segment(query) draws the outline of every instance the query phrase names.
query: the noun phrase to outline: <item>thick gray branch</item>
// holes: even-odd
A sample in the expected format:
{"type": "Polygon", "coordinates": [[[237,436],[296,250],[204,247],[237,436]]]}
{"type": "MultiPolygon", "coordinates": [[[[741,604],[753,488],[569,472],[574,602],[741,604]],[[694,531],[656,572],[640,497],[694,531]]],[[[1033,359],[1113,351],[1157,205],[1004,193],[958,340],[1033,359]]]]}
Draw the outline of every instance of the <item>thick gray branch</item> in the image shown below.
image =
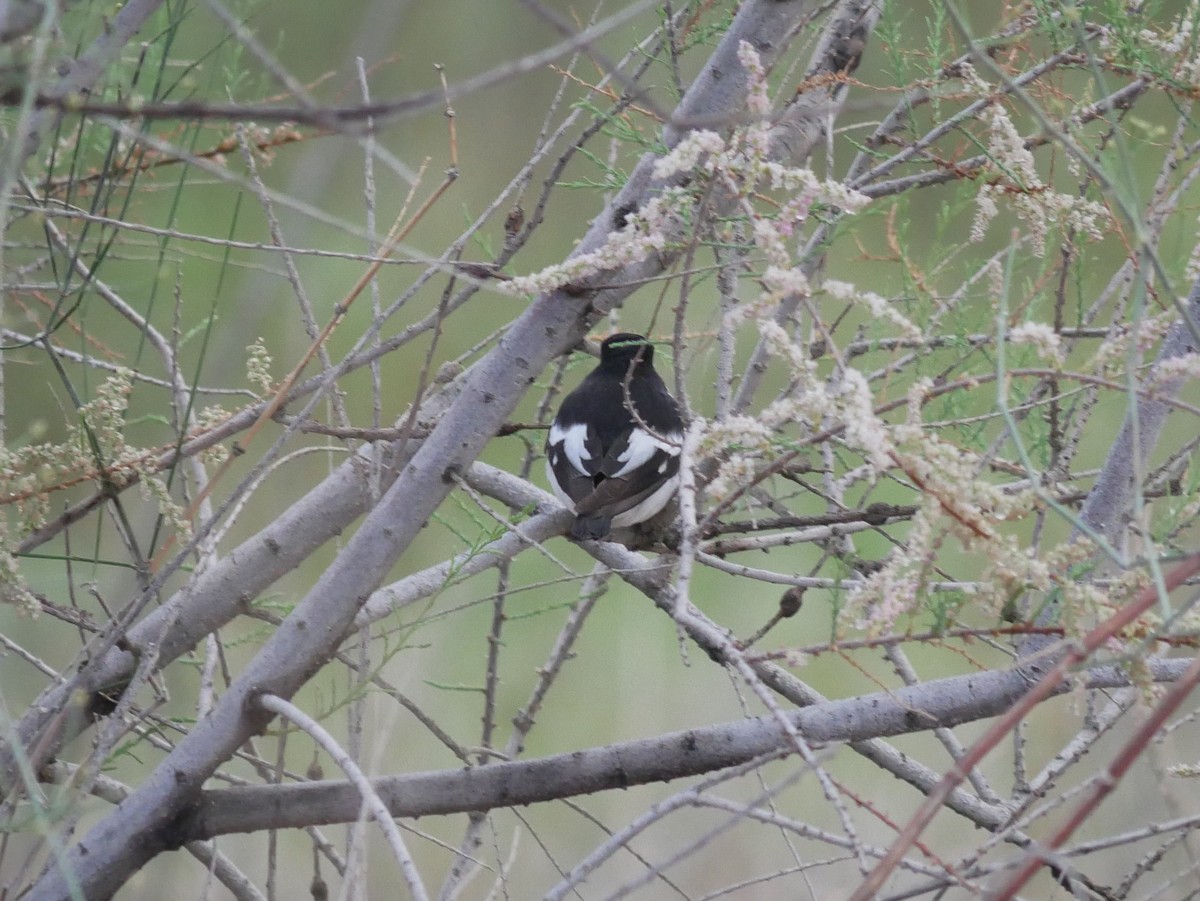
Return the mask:
{"type": "MultiPolygon", "coordinates": [[[[162,0],[129,0],[120,10],[91,46],[80,56],[68,64],[63,75],[58,81],[39,90],[40,96],[54,100],[62,100],[74,94],[84,94],[91,90],[116,59],[124,47],[138,32],[149,18],[162,4],[162,0]]],[[[27,158],[36,152],[45,135],[63,115],[62,109],[43,107],[31,116],[20,148],[16,169],[27,158]]]]}
{"type": "MultiPolygon", "coordinates": [[[[1080,512],[1080,524],[1075,531],[1076,538],[1088,530],[1110,544],[1118,543],[1126,527],[1135,495],[1147,470],[1147,464],[1156,449],[1171,406],[1167,401],[1177,396],[1183,385],[1183,378],[1164,379],[1158,386],[1157,396],[1165,399],[1143,398],[1139,393],[1131,393],[1126,418],[1110,449],[1104,465],[1080,512]]],[[[1189,354],[1200,352],[1195,336],[1200,332],[1200,280],[1196,281],[1184,306],[1184,316],[1172,324],[1163,340],[1156,363],[1149,376],[1153,378],[1162,363],[1189,354]]],[[[1019,650],[1023,656],[1038,653],[1053,640],[1035,635],[1022,643],[1019,650]]],[[[1041,625],[1055,621],[1059,615],[1057,603],[1046,604],[1036,621],[1041,625]]]]}
{"type": "MultiPolygon", "coordinates": [[[[687,777],[741,764],[790,745],[788,737],[772,715],[530,760],[374,779],[372,785],[396,818],[490,810],[687,777]]],[[[1029,683],[1019,671],[1009,670],[954,677],[846,700],[830,701],[788,714],[798,729],[811,744],[853,742],[958,725],[1000,714],[1025,693],[1029,683]]],[[[291,785],[268,785],[204,791],[194,810],[179,822],[173,838],[178,842],[212,838],[223,834],[356,821],[361,812],[361,797],[356,786],[340,780],[291,785]]],[[[1129,684],[1116,668],[1104,667],[1089,674],[1092,688],[1129,684]]],[[[1190,661],[1163,661],[1155,672],[1157,678],[1173,679],[1190,661]]],[[[1072,687],[1064,682],[1059,694],[1072,687]]]]}
{"type": "MultiPolygon", "coordinates": [[[[105,897],[116,891],[132,873],[163,849],[175,845],[180,823],[213,770],[270,721],[254,701],[264,691],[288,699],[331,658],[362,605],[413,541],[453,485],[453,475],[467,469],[548,362],[577,343],[597,315],[621,302],[645,277],[660,274],[671,258],[653,258],[625,270],[605,273],[537,299],[509,328],[501,341],[468,372],[461,393],[345,547],[208,715],[186,736],[119,810],[105,817],[29,892],[28,901],[46,901],[67,896],[66,868],[87,897],[105,897]]],[[[784,47],[782,40],[816,5],[808,0],[750,0],[742,5],[714,55],[725,60],[743,39],[760,48],[764,64],[771,67],[784,47]]],[[[587,252],[601,246],[629,209],[640,207],[657,187],[650,175],[653,158],[642,159],[627,185],[597,219],[575,252],[587,252]]],[[[745,103],[731,95],[703,96],[710,81],[702,78],[686,94],[680,109],[701,111],[719,121],[736,121],[745,103]]]]}
{"type": "MultiPolygon", "coordinates": [[[[1081,522],[1111,543],[1116,542],[1124,529],[1136,489],[1160,438],[1170,406],[1165,400],[1147,399],[1131,393],[1129,412],[1110,450],[1104,466],[1081,511],[1081,522]]],[[[1158,364],[1189,354],[1200,353],[1195,335],[1200,334],[1200,279],[1193,286],[1185,305],[1185,317],[1175,321],[1165,336],[1158,355],[1158,364]]],[[[1177,377],[1160,384],[1156,393],[1167,400],[1177,396],[1184,381],[1177,377]]],[[[1157,364],[1149,375],[1152,379],[1158,368],[1157,364]]]]}
{"type": "MultiPolygon", "coordinates": [[[[88,725],[88,713],[104,703],[99,694],[117,695],[136,668],[138,651],[157,648],[159,668],[164,667],[212,633],[246,611],[249,604],[281,576],[285,575],[365,512],[368,502],[366,449],[357,458],[346,461],[263,530],[211,564],[128,632],[122,649],[115,648],[83,668],[76,678],[49,686],[20,719],[16,731],[24,748],[39,750],[35,764],[53,757],[61,746],[88,725]]],[[[0,787],[9,792],[17,771],[8,747],[0,747],[0,787]]]]}

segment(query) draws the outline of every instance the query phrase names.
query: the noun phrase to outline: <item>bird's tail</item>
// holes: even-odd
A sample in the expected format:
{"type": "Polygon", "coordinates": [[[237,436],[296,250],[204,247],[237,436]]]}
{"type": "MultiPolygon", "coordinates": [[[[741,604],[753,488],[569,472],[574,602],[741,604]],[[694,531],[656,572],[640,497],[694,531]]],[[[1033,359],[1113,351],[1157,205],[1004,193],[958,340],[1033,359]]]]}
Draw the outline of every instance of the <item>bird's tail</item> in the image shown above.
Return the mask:
{"type": "Polygon", "coordinates": [[[572,526],[571,531],[572,537],[578,540],[596,540],[607,536],[611,529],[612,515],[597,513],[593,513],[578,516],[572,526]]]}

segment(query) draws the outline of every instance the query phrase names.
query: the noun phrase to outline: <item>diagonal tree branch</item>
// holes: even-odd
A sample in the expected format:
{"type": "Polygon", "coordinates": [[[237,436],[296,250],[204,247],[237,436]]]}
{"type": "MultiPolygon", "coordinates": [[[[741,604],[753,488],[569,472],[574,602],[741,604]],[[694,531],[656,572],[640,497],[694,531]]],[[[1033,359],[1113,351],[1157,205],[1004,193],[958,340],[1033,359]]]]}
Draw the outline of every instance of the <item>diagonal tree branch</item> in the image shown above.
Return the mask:
{"type": "MultiPolygon", "coordinates": [[[[29,900],[62,898],[73,881],[90,897],[111,895],[140,866],[172,843],[176,824],[194,802],[206,779],[246,740],[264,729],[271,718],[254,702],[264,691],[288,699],[328,661],[353,623],[358,608],[379,585],[450,490],[457,473],[464,473],[548,362],[577,343],[595,317],[618,305],[646,278],[660,274],[675,256],[667,252],[615,270],[600,273],[538,298],[508,329],[495,347],[469,371],[457,398],[346,546],[210,712],[176,747],[119,810],[105,817],[31,889],[29,900]]],[[[757,49],[765,67],[773,67],[797,25],[817,7],[808,0],[752,0],[742,5],[703,72],[681,102],[682,120],[729,123],[740,119],[747,76],[737,61],[737,47],[745,40],[757,49]]],[[[574,253],[583,254],[603,246],[631,209],[636,210],[665,185],[653,177],[654,154],[645,155],[627,183],[596,220],[574,253]]],[[[824,118],[832,113],[828,103],[820,112],[824,118]]],[[[669,147],[680,133],[668,135],[669,147]]]]}

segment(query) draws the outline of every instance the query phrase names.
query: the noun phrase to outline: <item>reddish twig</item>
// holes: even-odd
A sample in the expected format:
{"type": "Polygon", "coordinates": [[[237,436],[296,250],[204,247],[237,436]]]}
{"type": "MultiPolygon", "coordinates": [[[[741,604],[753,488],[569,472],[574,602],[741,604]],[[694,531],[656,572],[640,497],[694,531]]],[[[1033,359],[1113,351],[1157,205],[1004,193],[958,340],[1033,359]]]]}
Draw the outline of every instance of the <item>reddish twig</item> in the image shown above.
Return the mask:
{"type": "Polygon", "coordinates": [[[996,892],[988,895],[996,901],[1009,901],[1046,862],[1049,855],[1064,844],[1111,792],[1141,755],[1170,715],[1181,706],[1200,681],[1200,656],[1198,656],[1180,678],[1170,688],[1159,703],[1116,755],[1104,771],[1092,780],[1083,797],[1065,823],[1046,841],[1032,843],[1024,861],[1013,876],[996,892]]]}
{"type": "MultiPolygon", "coordinates": [[[[1058,686],[1069,677],[1072,668],[1082,662],[1094,651],[1133,622],[1159,601],[1158,585],[1148,585],[1132,600],[1106,621],[1092,630],[1078,643],[1069,647],[1055,665],[950,768],[909,822],[885,855],[851,897],[849,901],[870,901],[875,898],[889,875],[938,812],[949,795],[966,779],[968,774],[1034,708],[1053,693],[1058,686]]],[[[1165,590],[1169,592],[1200,571],[1200,552],[1185,559],[1163,578],[1165,590]]],[[[1035,858],[1039,867],[1042,861],[1035,858]]]]}

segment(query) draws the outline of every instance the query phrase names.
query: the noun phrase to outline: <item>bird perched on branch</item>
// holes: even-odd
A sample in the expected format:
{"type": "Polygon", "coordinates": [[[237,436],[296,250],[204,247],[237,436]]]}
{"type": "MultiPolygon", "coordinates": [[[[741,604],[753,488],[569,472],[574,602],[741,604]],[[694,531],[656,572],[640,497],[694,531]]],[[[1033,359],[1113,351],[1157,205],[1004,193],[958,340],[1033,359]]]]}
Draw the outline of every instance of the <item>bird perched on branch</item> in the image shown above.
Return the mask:
{"type": "Polygon", "coordinates": [[[577,514],[570,533],[577,539],[597,539],[605,537],[613,527],[626,527],[648,520],[664,508],[678,488],[683,425],[679,407],[653,366],[653,346],[644,336],[620,332],[602,341],[600,364],[564,399],[550,430],[546,445],[548,477],[557,496],[577,514]]]}

